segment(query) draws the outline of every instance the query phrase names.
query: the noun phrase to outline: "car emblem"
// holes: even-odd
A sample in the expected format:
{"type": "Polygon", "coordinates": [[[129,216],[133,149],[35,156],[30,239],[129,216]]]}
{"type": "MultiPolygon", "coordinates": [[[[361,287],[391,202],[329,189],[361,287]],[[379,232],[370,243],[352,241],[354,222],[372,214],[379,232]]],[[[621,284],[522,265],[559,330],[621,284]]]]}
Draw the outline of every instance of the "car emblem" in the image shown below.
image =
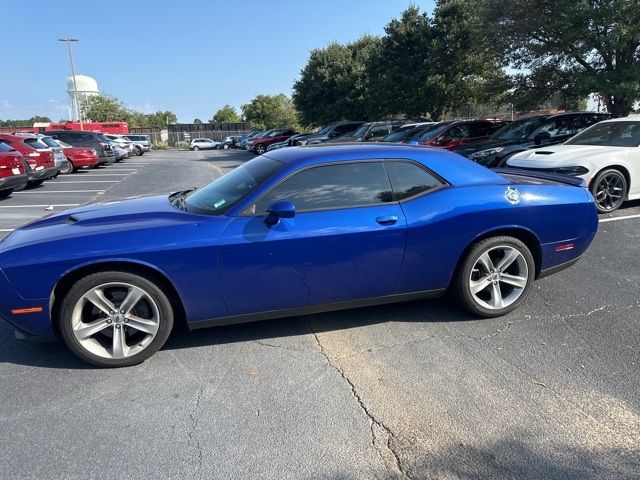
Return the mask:
{"type": "Polygon", "coordinates": [[[514,204],[519,204],[521,199],[521,195],[519,191],[513,187],[508,187],[505,192],[505,197],[509,203],[514,204]]]}

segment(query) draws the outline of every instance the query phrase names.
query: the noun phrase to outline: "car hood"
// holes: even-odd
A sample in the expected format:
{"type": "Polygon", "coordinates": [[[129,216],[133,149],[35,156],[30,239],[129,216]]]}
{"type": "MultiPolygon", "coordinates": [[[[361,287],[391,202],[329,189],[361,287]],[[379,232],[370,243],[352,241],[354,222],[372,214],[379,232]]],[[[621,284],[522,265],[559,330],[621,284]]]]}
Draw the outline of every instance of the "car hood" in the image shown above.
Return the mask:
{"type": "Polygon", "coordinates": [[[506,140],[500,139],[487,138],[487,139],[471,142],[461,147],[453,149],[453,151],[462,155],[467,156],[473,153],[498,147],[506,147],[514,145],[521,145],[531,143],[531,140],[527,138],[506,140]]]}
{"type": "Polygon", "coordinates": [[[536,168],[540,168],[562,166],[580,166],[591,167],[602,159],[610,160],[615,154],[622,154],[629,149],[621,147],[593,146],[589,145],[556,145],[552,146],[544,147],[529,150],[516,154],[507,161],[507,165],[514,166],[536,168]]]}
{"type": "Polygon", "coordinates": [[[166,195],[134,198],[113,202],[95,204],[74,208],[50,215],[22,226],[10,234],[0,245],[0,252],[16,247],[42,242],[48,242],[70,237],[78,237],[117,232],[130,232],[136,230],[160,227],[197,221],[198,215],[183,211],[171,205],[166,195]]]}

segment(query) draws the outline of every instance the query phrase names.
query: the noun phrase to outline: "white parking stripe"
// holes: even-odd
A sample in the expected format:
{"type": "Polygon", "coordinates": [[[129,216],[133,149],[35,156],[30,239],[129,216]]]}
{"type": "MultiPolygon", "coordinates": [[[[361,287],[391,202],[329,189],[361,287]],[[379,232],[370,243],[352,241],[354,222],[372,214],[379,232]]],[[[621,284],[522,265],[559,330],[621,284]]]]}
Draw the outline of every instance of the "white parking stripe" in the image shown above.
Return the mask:
{"type": "Polygon", "coordinates": [[[62,184],[75,184],[94,183],[119,183],[120,180],[109,181],[105,180],[83,180],[81,179],[77,181],[56,181],[51,184],[51,185],[62,184]]]}
{"type": "Polygon", "coordinates": [[[26,194],[38,194],[38,195],[54,193],[91,193],[104,192],[104,190],[62,190],[58,191],[54,190],[49,190],[45,191],[25,191],[15,192],[11,195],[21,194],[19,195],[26,194]]]}
{"type": "Polygon", "coordinates": [[[16,229],[0,229],[0,232],[11,232],[15,230],[16,229]]]}
{"type": "Polygon", "coordinates": [[[96,177],[101,176],[99,177],[106,176],[127,176],[132,175],[129,173],[101,173],[97,174],[80,174],[77,176],[68,177],[68,178],[81,179],[85,177],[96,177]]]}
{"type": "Polygon", "coordinates": [[[32,205],[0,205],[0,208],[43,208],[51,206],[56,207],[73,207],[81,205],[82,204],[34,204],[32,205]]]}
{"type": "Polygon", "coordinates": [[[613,217],[601,219],[598,221],[601,223],[615,221],[629,219],[636,218],[640,218],[640,214],[633,214],[635,215],[630,215],[617,217],[613,217]]]}

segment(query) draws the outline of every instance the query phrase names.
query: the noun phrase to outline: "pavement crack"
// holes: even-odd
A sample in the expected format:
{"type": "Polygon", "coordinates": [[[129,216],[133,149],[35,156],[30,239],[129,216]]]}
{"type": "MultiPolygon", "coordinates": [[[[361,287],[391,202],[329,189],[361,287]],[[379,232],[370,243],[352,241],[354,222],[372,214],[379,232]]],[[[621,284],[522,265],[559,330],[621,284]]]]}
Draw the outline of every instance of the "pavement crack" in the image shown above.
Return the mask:
{"type": "Polygon", "coordinates": [[[199,420],[197,413],[199,409],[204,389],[204,385],[201,385],[197,395],[194,407],[189,413],[189,417],[191,421],[191,427],[188,433],[188,446],[194,446],[197,452],[197,466],[198,478],[202,478],[202,470],[203,454],[200,440],[195,433],[199,420]]]}
{"type": "Polygon", "coordinates": [[[413,480],[402,464],[398,455],[392,443],[396,438],[393,432],[385,425],[383,421],[375,417],[363,401],[354,383],[348,377],[342,368],[334,363],[331,358],[327,353],[318,335],[314,330],[309,321],[307,321],[310,331],[314,338],[320,352],[325,359],[327,365],[337,371],[340,375],[347,383],[350,389],[352,395],[356,400],[361,410],[367,417],[369,422],[371,435],[371,445],[378,453],[386,467],[393,476],[411,480],[413,480]]]}
{"type": "Polygon", "coordinates": [[[283,345],[274,344],[261,340],[254,340],[254,343],[256,343],[262,346],[268,347],[270,348],[274,348],[293,351],[301,351],[301,349],[296,348],[283,345]]]}

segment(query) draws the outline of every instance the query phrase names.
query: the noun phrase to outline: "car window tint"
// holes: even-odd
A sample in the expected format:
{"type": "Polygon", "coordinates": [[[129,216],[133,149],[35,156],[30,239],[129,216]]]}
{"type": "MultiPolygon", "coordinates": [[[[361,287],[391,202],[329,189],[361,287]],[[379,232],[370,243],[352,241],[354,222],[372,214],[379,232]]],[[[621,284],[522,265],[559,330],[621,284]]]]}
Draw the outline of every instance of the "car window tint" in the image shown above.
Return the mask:
{"type": "Polygon", "coordinates": [[[25,140],[24,138],[24,143],[31,147],[35,149],[45,149],[49,148],[47,145],[35,138],[26,138],[25,140]]]}
{"type": "Polygon", "coordinates": [[[489,122],[476,122],[468,124],[470,137],[476,137],[485,136],[490,133],[490,129],[493,124],[489,122]]]}
{"type": "Polygon", "coordinates": [[[256,205],[255,212],[259,214],[265,213],[270,205],[277,200],[287,199],[293,202],[297,211],[304,211],[320,209],[331,209],[355,207],[389,202],[393,201],[393,195],[389,179],[384,166],[382,162],[370,163],[357,162],[348,164],[334,165],[311,168],[296,174],[275,188],[260,200],[256,205]]]}
{"type": "Polygon", "coordinates": [[[406,199],[437,188],[443,185],[443,183],[424,169],[412,163],[406,162],[387,162],[387,166],[392,182],[396,201],[406,199]]]}
{"type": "Polygon", "coordinates": [[[448,131],[446,135],[453,139],[458,139],[469,138],[470,134],[468,123],[454,126],[448,131]]]}
{"type": "Polygon", "coordinates": [[[567,117],[563,117],[558,119],[552,120],[543,124],[540,128],[538,133],[549,133],[551,136],[551,138],[559,137],[569,135],[575,133],[574,128],[572,124],[572,119],[567,117]]]}
{"type": "Polygon", "coordinates": [[[377,138],[385,136],[389,133],[389,126],[385,125],[382,125],[378,126],[372,127],[368,134],[368,138],[377,138]]]}

